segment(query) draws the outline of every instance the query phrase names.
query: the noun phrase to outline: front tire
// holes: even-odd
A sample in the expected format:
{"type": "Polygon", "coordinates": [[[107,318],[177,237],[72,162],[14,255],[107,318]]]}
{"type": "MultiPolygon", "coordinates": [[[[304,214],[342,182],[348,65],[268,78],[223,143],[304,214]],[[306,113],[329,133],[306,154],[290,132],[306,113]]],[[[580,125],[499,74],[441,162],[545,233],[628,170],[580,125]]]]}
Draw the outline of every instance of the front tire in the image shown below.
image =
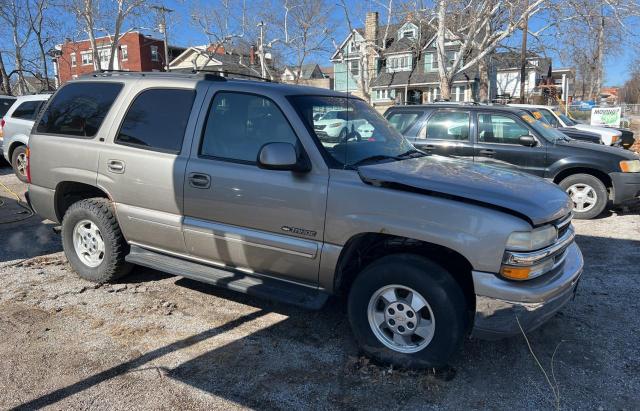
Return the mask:
{"type": "Polygon", "coordinates": [[[123,236],[115,216],[114,210],[109,200],[102,198],[92,198],[79,201],[70,206],[63,219],[62,226],[62,236],[63,248],[68,260],[72,267],[81,278],[98,283],[111,282],[129,273],[132,266],[124,260],[129,251],[129,247],[123,236]]]}
{"type": "Polygon", "coordinates": [[[354,335],[364,353],[380,362],[406,368],[428,368],[445,366],[453,354],[460,349],[466,329],[466,302],[462,289],[447,271],[432,261],[420,256],[408,254],[397,254],[380,258],[365,268],[358,276],[351,287],[348,304],[348,315],[354,335]]]}
{"type": "Polygon", "coordinates": [[[13,169],[15,174],[21,182],[27,182],[27,176],[26,171],[27,163],[26,150],[26,146],[20,145],[14,149],[11,159],[11,165],[13,169]]]}
{"type": "Polygon", "coordinates": [[[591,219],[596,217],[602,213],[606,207],[608,202],[608,193],[606,188],[602,181],[592,175],[586,174],[574,174],[562,180],[559,184],[570,197],[574,205],[573,211],[575,219],[591,219]]]}

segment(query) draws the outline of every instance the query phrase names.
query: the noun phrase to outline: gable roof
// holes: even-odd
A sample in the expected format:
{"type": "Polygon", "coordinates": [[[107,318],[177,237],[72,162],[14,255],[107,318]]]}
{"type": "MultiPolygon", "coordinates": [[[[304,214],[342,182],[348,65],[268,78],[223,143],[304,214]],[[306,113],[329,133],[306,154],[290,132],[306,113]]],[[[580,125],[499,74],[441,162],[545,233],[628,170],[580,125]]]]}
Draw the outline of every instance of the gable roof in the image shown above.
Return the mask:
{"type": "MultiPolygon", "coordinates": [[[[520,70],[521,58],[521,54],[518,52],[507,51],[509,52],[503,52],[495,53],[492,57],[494,68],[499,71],[514,70],[520,70]]],[[[549,75],[550,70],[552,63],[550,58],[540,56],[532,51],[527,54],[526,69],[533,69],[545,76],[549,75]],[[537,60],[537,64],[532,63],[537,60]]]]}

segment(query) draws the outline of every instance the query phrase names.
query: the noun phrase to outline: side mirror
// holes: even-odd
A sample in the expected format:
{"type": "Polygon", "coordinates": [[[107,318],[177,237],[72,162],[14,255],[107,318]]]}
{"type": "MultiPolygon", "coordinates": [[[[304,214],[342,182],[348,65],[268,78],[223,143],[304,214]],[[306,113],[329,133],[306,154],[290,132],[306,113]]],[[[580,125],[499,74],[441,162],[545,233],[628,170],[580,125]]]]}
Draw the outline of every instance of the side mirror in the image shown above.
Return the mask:
{"type": "Polygon", "coordinates": [[[536,140],[533,136],[529,135],[519,136],[519,144],[523,146],[532,147],[536,146],[537,145],[537,141],[536,140]]]}
{"type": "Polygon", "coordinates": [[[259,152],[257,162],[260,168],[271,170],[278,170],[304,172],[309,171],[310,167],[307,161],[300,159],[293,144],[282,142],[274,142],[263,145],[259,152]]]}

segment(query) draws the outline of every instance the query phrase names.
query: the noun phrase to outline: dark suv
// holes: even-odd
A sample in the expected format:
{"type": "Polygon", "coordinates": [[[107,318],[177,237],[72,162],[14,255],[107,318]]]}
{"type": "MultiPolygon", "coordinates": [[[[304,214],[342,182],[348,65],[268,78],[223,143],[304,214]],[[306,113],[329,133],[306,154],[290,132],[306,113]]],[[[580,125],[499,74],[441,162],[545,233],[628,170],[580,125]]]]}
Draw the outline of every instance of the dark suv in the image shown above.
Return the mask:
{"type": "Polygon", "coordinates": [[[585,219],[594,218],[604,210],[610,197],[616,206],[640,195],[640,159],[636,154],[618,148],[588,143],[574,140],[545,123],[538,120],[527,111],[520,108],[502,106],[442,103],[417,106],[402,106],[392,107],[384,114],[388,121],[417,147],[429,152],[449,156],[473,159],[475,163],[494,165],[519,170],[552,180],[563,188],[573,200],[575,217],[585,219]]]}

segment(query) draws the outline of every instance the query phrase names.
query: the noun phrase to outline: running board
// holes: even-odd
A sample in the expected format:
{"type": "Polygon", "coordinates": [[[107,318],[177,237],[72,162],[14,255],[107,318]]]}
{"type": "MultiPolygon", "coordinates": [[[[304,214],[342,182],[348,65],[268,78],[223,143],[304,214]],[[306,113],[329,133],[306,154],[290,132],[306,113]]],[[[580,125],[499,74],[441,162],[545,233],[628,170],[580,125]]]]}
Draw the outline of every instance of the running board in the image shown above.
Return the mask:
{"type": "Polygon", "coordinates": [[[207,265],[190,261],[148,250],[132,245],[130,253],[126,258],[127,262],[210,284],[245,294],[314,310],[322,308],[328,298],[328,294],[319,290],[271,278],[254,276],[237,270],[225,270],[207,265]]]}

